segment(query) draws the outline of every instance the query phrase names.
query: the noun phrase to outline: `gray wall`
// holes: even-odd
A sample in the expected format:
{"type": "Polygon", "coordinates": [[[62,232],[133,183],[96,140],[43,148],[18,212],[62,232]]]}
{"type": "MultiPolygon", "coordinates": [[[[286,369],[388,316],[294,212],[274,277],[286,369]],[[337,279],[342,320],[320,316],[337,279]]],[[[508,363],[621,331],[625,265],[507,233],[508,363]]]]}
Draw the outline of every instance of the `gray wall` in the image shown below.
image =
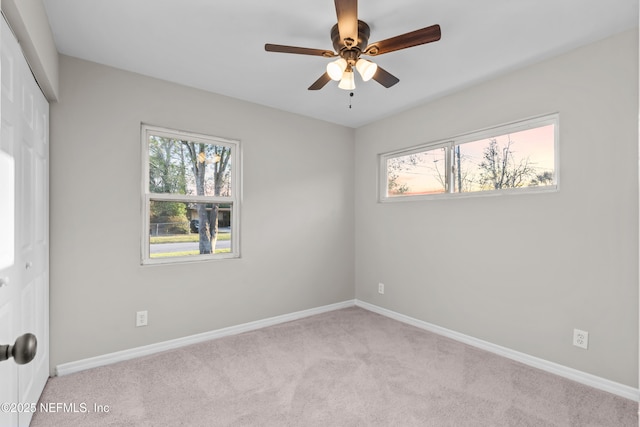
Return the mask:
{"type": "Polygon", "coordinates": [[[388,119],[358,129],[356,133],[356,298],[468,335],[634,387],[638,382],[638,35],[634,30],[492,80],[388,119]],[[437,200],[389,204],[376,204],[377,154],[551,112],[560,112],[560,191],[556,193],[437,200]],[[587,351],[571,346],[574,327],[590,332],[590,346],[587,351]],[[384,296],[377,293],[378,281],[386,284],[384,296]]]}
{"type": "Polygon", "coordinates": [[[172,84],[88,62],[60,56],[60,101],[51,105],[51,263],[50,280],[51,302],[51,366],[112,352],[352,299],[354,295],[353,129],[343,127],[172,84]],[[140,266],[141,205],[141,122],[241,140],[244,161],[241,236],[242,259],[160,266],[140,266]],[[135,328],[135,311],[149,310],[149,327],[135,328]]]}

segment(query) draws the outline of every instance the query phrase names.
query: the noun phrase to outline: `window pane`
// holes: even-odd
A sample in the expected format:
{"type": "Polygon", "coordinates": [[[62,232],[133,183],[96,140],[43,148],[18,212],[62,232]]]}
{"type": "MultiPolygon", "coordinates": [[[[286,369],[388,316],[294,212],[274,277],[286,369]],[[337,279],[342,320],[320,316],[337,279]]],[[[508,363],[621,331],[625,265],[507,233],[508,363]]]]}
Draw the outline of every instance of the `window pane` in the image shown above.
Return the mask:
{"type": "Polygon", "coordinates": [[[150,200],[150,220],[149,253],[151,258],[178,257],[231,252],[231,232],[232,204],[216,204],[150,200]],[[212,224],[217,224],[217,231],[215,226],[212,224]]]}
{"type": "Polygon", "coordinates": [[[512,188],[555,185],[555,131],[554,124],[461,144],[454,147],[453,157],[454,177],[454,192],[466,192],[485,191],[512,188]]]}
{"type": "Polygon", "coordinates": [[[390,158],[386,162],[387,184],[387,196],[392,197],[414,195],[422,195],[444,193],[446,188],[446,147],[438,147],[438,148],[426,151],[390,158]]]}
{"type": "Polygon", "coordinates": [[[173,139],[150,134],[148,143],[149,167],[149,189],[150,193],[173,194],[184,194],[202,196],[231,196],[231,181],[232,151],[230,146],[173,139]]]}

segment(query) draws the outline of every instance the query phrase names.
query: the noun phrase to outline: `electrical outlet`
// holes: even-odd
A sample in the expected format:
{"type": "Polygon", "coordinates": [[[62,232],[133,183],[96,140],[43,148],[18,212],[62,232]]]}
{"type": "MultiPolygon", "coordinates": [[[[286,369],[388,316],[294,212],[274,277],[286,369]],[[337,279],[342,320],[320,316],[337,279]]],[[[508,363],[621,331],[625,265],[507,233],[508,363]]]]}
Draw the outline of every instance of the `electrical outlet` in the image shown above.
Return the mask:
{"type": "Polygon", "coordinates": [[[148,322],[148,313],[145,309],[145,311],[138,311],[136,314],[136,327],[145,326],[147,326],[148,322]]]}
{"type": "Polygon", "coordinates": [[[384,285],[383,283],[379,283],[378,286],[378,293],[380,294],[384,294],[384,285]]]}
{"type": "Polygon", "coordinates": [[[573,345],[584,349],[588,349],[588,332],[577,329],[574,329],[573,340],[573,345]]]}

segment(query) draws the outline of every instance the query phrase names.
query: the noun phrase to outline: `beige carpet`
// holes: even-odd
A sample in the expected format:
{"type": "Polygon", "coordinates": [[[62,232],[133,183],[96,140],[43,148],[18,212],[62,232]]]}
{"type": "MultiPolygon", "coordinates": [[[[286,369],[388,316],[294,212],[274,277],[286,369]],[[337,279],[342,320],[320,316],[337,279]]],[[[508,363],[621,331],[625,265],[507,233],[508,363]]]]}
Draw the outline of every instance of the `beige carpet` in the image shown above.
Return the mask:
{"type": "Polygon", "coordinates": [[[50,426],[445,426],[576,426],[621,427],[638,425],[637,403],[579,384],[358,308],[349,308],[263,329],[53,379],[46,386],[40,402],[75,404],[77,412],[35,413],[31,427],[50,426]],[[109,408],[109,412],[94,413],[94,404],[109,408]]]}

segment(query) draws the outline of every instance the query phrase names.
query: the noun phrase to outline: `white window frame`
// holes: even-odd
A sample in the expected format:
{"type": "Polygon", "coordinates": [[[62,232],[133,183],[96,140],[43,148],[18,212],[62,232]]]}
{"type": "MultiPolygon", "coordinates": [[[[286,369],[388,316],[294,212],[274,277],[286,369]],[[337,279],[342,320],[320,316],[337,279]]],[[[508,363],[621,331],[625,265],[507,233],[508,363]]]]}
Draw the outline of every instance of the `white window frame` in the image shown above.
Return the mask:
{"type": "Polygon", "coordinates": [[[174,264],[188,262],[197,262],[235,258],[240,258],[240,230],[241,180],[241,172],[242,166],[240,141],[231,139],[150,125],[142,123],[141,127],[142,167],[142,222],[141,245],[141,265],[174,264]],[[187,140],[192,142],[226,146],[231,148],[232,152],[231,184],[231,196],[204,196],[161,193],[149,193],[149,135],[158,136],[173,139],[187,140]],[[150,200],[161,201],[182,201],[198,203],[225,204],[231,204],[231,251],[226,253],[199,254],[195,255],[155,258],[150,258],[150,200]]]}
{"type": "Polygon", "coordinates": [[[542,193],[559,191],[559,113],[552,113],[492,127],[436,141],[407,148],[384,153],[378,155],[378,202],[383,203],[428,200],[448,198],[481,197],[512,194],[542,193]],[[531,186],[514,188],[468,192],[454,192],[453,179],[453,151],[456,146],[466,143],[545,126],[554,124],[554,184],[539,186],[531,186]],[[439,194],[405,195],[387,196],[388,187],[387,160],[394,158],[436,149],[443,146],[447,147],[446,166],[448,172],[445,192],[439,194]]]}

